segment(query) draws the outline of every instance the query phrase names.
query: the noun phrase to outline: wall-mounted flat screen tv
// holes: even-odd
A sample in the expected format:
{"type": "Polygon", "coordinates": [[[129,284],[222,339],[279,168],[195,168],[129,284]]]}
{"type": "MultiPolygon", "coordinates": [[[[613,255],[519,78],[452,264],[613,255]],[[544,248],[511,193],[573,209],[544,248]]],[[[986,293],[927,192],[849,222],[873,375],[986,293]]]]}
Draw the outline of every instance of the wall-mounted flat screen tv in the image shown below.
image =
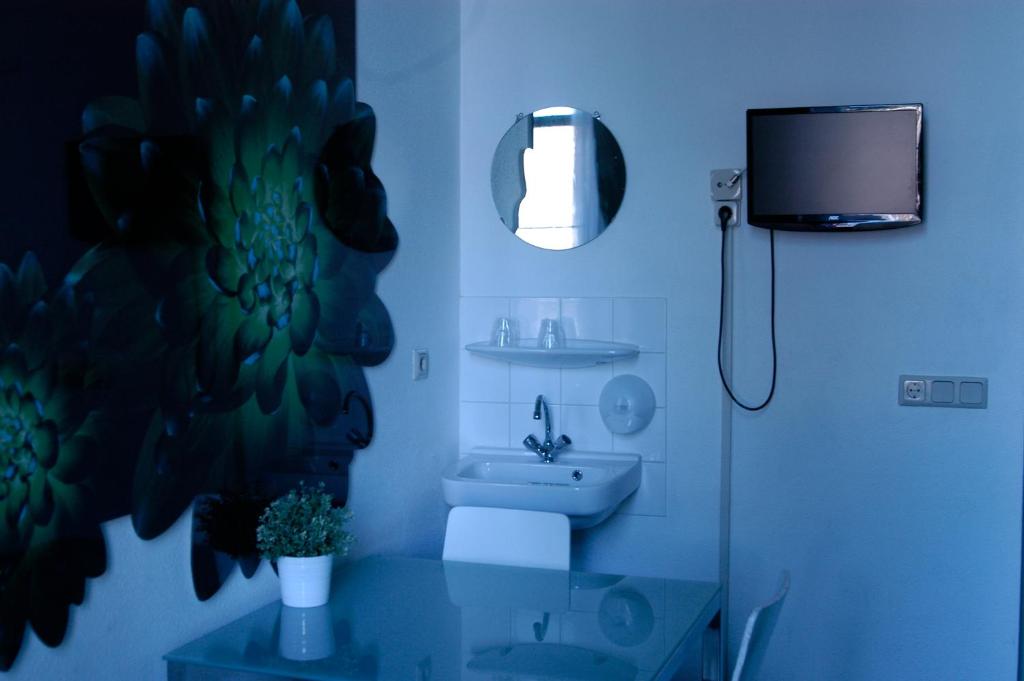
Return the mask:
{"type": "Polygon", "coordinates": [[[764,109],[747,109],[748,222],[759,227],[801,231],[846,231],[885,229],[919,224],[922,219],[922,104],[900,104],[764,109]]]}

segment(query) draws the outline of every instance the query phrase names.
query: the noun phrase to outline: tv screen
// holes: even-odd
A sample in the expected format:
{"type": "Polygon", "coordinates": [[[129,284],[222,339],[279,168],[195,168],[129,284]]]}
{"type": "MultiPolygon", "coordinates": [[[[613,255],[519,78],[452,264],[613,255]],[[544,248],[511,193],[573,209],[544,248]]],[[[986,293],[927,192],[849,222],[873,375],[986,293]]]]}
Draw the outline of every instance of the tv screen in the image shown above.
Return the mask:
{"type": "Polygon", "coordinates": [[[769,109],[749,109],[747,115],[748,222],[759,227],[806,231],[831,231],[884,229],[921,223],[921,137],[923,108],[921,104],[882,105],[769,109]]]}

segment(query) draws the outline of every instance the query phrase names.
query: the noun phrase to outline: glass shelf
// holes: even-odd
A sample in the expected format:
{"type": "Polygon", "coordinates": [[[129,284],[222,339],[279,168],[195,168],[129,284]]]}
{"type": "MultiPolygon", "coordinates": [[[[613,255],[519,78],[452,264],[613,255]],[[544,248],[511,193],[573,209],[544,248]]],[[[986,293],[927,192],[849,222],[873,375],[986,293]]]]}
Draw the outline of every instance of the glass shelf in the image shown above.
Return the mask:
{"type": "Polygon", "coordinates": [[[537,347],[538,343],[537,339],[522,339],[518,345],[508,346],[496,346],[487,341],[475,342],[465,346],[468,351],[478,355],[501,361],[543,368],[581,368],[633,357],[640,351],[637,345],[606,341],[571,339],[565,341],[565,347],[548,349],[537,347]]]}

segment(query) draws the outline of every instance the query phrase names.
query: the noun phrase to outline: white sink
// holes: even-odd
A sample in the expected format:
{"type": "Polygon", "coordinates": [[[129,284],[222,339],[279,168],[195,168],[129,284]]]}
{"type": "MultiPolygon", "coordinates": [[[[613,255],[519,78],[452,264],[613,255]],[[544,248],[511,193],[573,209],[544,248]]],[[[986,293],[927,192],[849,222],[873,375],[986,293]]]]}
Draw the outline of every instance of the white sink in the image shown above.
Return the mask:
{"type": "Polygon", "coordinates": [[[641,471],[639,455],[584,451],[562,451],[553,463],[543,463],[537,455],[524,449],[476,448],[461,456],[445,469],[442,482],[445,500],[450,506],[479,506],[555,512],[567,515],[573,529],[591,527],[603,521],[639,486],[641,471]]]}

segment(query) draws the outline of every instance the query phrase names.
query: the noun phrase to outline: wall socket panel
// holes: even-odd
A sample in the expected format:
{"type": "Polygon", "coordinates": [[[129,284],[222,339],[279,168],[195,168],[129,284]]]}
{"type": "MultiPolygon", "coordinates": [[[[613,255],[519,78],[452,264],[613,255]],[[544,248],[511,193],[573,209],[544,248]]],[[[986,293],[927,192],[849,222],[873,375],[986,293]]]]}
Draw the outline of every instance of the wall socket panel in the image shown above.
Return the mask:
{"type": "Polygon", "coordinates": [[[730,227],[735,226],[739,223],[740,201],[742,194],[742,180],[743,170],[737,168],[712,170],[710,174],[710,195],[712,200],[713,214],[713,224],[721,229],[719,211],[722,206],[728,206],[731,210],[731,216],[726,226],[730,227]]]}
{"type": "Polygon", "coordinates": [[[742,192],[742,179],[743,169],[731,168],[729,169],[720,169],[712,170],[710,174],[710,188],[712,201],[737,201],[741,198],[742,192]]]}
{"type": "Polygon", "coordinates": [[[898,392],[899,405],[910,406],[945,407],[979,409],[987,409],[987,397],[988,387],[986,378],[974,377],[943,376],[900,375],[899,379],[898,392]]]}

